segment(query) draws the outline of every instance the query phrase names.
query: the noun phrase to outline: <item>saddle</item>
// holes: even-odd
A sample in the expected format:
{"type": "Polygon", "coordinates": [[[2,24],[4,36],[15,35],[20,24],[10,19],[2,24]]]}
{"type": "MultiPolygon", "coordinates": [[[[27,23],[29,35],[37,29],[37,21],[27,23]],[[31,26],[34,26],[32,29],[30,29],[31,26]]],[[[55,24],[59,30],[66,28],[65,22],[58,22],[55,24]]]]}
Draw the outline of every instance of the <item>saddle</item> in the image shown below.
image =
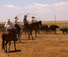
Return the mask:
{"type": "Polygon", "coordinates": [[[11,31],[11,29],[7,30],[6,28],[5,34],[9,34],[10,33],[13,37],[14,33],[13,34],[14,30],[13,32],[14,27],[11,31]]]}
{"type": "Polygon", "coordinates": [[[17,33],[20,33],[21,28],[19,27],[21,26],[17,25],[15,27],[17,33]]]}
{"type": "Polygon", "coordinates": [[[9,31],[7,31],[3,32],[7,35],[10,34],[13,36],[13,33],[9,31]]]}
{"type": "Polygon", "coordinates": [[[10,32],[9,31],[5,31],[5,34],[9,34],[10,32]]]}

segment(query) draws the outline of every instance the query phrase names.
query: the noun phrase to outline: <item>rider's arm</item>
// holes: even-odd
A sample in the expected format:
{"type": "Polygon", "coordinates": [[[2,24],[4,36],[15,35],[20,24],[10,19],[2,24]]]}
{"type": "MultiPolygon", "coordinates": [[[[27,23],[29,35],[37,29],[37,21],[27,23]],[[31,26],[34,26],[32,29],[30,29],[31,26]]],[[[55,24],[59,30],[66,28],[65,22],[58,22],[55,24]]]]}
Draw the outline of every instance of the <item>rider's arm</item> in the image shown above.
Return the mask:
{"type": "Polygon", "coordinates": [[[7,25],[7,23],[6,23],[4,27],[8,26],[7,25]]]}

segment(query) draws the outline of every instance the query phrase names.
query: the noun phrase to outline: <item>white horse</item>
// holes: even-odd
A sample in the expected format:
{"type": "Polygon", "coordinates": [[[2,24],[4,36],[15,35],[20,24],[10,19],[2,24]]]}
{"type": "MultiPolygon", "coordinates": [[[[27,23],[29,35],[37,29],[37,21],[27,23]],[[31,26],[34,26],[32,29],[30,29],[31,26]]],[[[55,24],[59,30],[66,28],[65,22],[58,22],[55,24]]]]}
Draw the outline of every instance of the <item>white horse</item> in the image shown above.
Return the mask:
{"type": "Polygon", "coordinates": [[[25,25],[20,25],[21,31],[20,29],[20,33],[18,33],[18,37],[20,44],[21,42],[21,36],[23,32],[24,26],[25,25]]]}
{"type": "Polygon", "coordinates": [[[22,28],[20,26],[21,29],[19,33],[16,27],[15,26],[17,36],[20,44],[21,42],[21,38],[22,32],[22,28]]]}

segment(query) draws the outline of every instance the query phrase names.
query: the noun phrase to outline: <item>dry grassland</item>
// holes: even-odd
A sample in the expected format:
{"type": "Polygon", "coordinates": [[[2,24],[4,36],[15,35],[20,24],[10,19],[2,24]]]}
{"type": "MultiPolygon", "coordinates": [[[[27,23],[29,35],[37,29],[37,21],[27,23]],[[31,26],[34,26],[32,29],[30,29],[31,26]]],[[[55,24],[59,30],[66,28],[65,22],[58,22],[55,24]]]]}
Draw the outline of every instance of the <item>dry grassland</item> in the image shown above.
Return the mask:
{"type": "MultiPolygon", "coordinates": [[[[30,39],[32,40],[28,40],[28,39],[27,35],[26,38],[24,32],[21,37],[21,42],[20,44],[18,40],[16,43],[16,45],[17,51],[14,50],[13,40],[11,43],[10,49],[10,53],[7,53],[2,50],[2,43],[1,32],[0,35],[0,57],[68,57],[68,34],[64,34],[58,30],[57,33],[58,34],[46,34],[46,33],[41,31],[40,34],[37,34],[37,38],[36,39],[35,34],[33,31],[33,36],[35,40],[30,39]]],[[[60,26],[60,28],[64,27],[68,27],[68,21],[58,21],[57,20],[56,25],[60,26]]],[[[49,27],[51,24],[55,24],[56,23],[52,21],[51,23],[50,21],[44,22],[43,20],[42,24],[47,24],[49,27]]],[[[0,23],[0,24],[4,24],[2,23],[0,23]]]]}

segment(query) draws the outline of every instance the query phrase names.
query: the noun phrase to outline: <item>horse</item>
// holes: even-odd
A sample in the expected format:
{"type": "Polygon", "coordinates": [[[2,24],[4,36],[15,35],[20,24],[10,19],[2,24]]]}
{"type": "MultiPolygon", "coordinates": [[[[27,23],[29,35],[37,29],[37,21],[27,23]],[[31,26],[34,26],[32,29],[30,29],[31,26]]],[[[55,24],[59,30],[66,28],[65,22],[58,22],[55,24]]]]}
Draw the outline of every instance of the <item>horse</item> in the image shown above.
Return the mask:
{"type": "MultiPolygon", "coordinates": [[[[11,41],[14,41],[14,47],[16,52],[16,46],[15,41],[17,40],[13,39],[16,37],[16,34],[13,36],[11,32],[7,31],[4,31],[1,36],[2,36],[2,49],[6,50],[5,51],[6,53],[7,51],[7,45],[9,42],[9,53],[10,51],[10,47],[11,41]],[[5,48],[6,46],[6,49],[5,48]]],[[[15,33],[16,32],[15,29],[13,29],[11,30],[15,33]]]]}
{"type": "Polygon", "coordinates": [[[42,22],[40,21],[37,22],[29,24],[31,25],[35,28],[32,29],[35,30],[35,37],[37,37],[37,31],[39,35],[39,27],[43,26],[42,25],[42,22]]]}
{"type": "Polygon", "coordinates": [[[16,31],[17,37],[18,35],[19,43],[21,43],[21,40],[20,39],[22,34],[20,25],[19,24],[20,29],[19,29],[16,27],[14,27],[16,31]],[[18,31],[19,31],[19,32],[18,33],[18,31]]]}
{"type": "MultiPolygon", "coordinates": [[[[21,34],[22,34],[25,27],[25,25],[21,25],[21,34]]],[[[29,32],[25,31],[25,36],[26,38],[26,33],[29,34],[27,33],[29,32]]]]}
{"type": "Polygon", "coordinates": [[[21,43],[21,40],[20,39],[22,34],[21,33],[21,29],[19,33],[18,32],[17,28],[16,30],[16,34],[18,37],[19,43],[21,43]]]}
{"type": "Polygon", "coordinates": [[[42,24],[40,20],[39,22],[37,22],[29,24],[31,29],[31,32],[28,27],[27,29],[27,26],[24,26],[24,28],[22,27],[23,30],[21,31],[26,32],[28,33],[28,39],[30,39],[30,34],[32,37],[32,39],[34,39],[32,35],[32,31],[35,30],[35,37],[37,37],[37,35],[36,35],[40,24],[41,26],[42,24]]]}

